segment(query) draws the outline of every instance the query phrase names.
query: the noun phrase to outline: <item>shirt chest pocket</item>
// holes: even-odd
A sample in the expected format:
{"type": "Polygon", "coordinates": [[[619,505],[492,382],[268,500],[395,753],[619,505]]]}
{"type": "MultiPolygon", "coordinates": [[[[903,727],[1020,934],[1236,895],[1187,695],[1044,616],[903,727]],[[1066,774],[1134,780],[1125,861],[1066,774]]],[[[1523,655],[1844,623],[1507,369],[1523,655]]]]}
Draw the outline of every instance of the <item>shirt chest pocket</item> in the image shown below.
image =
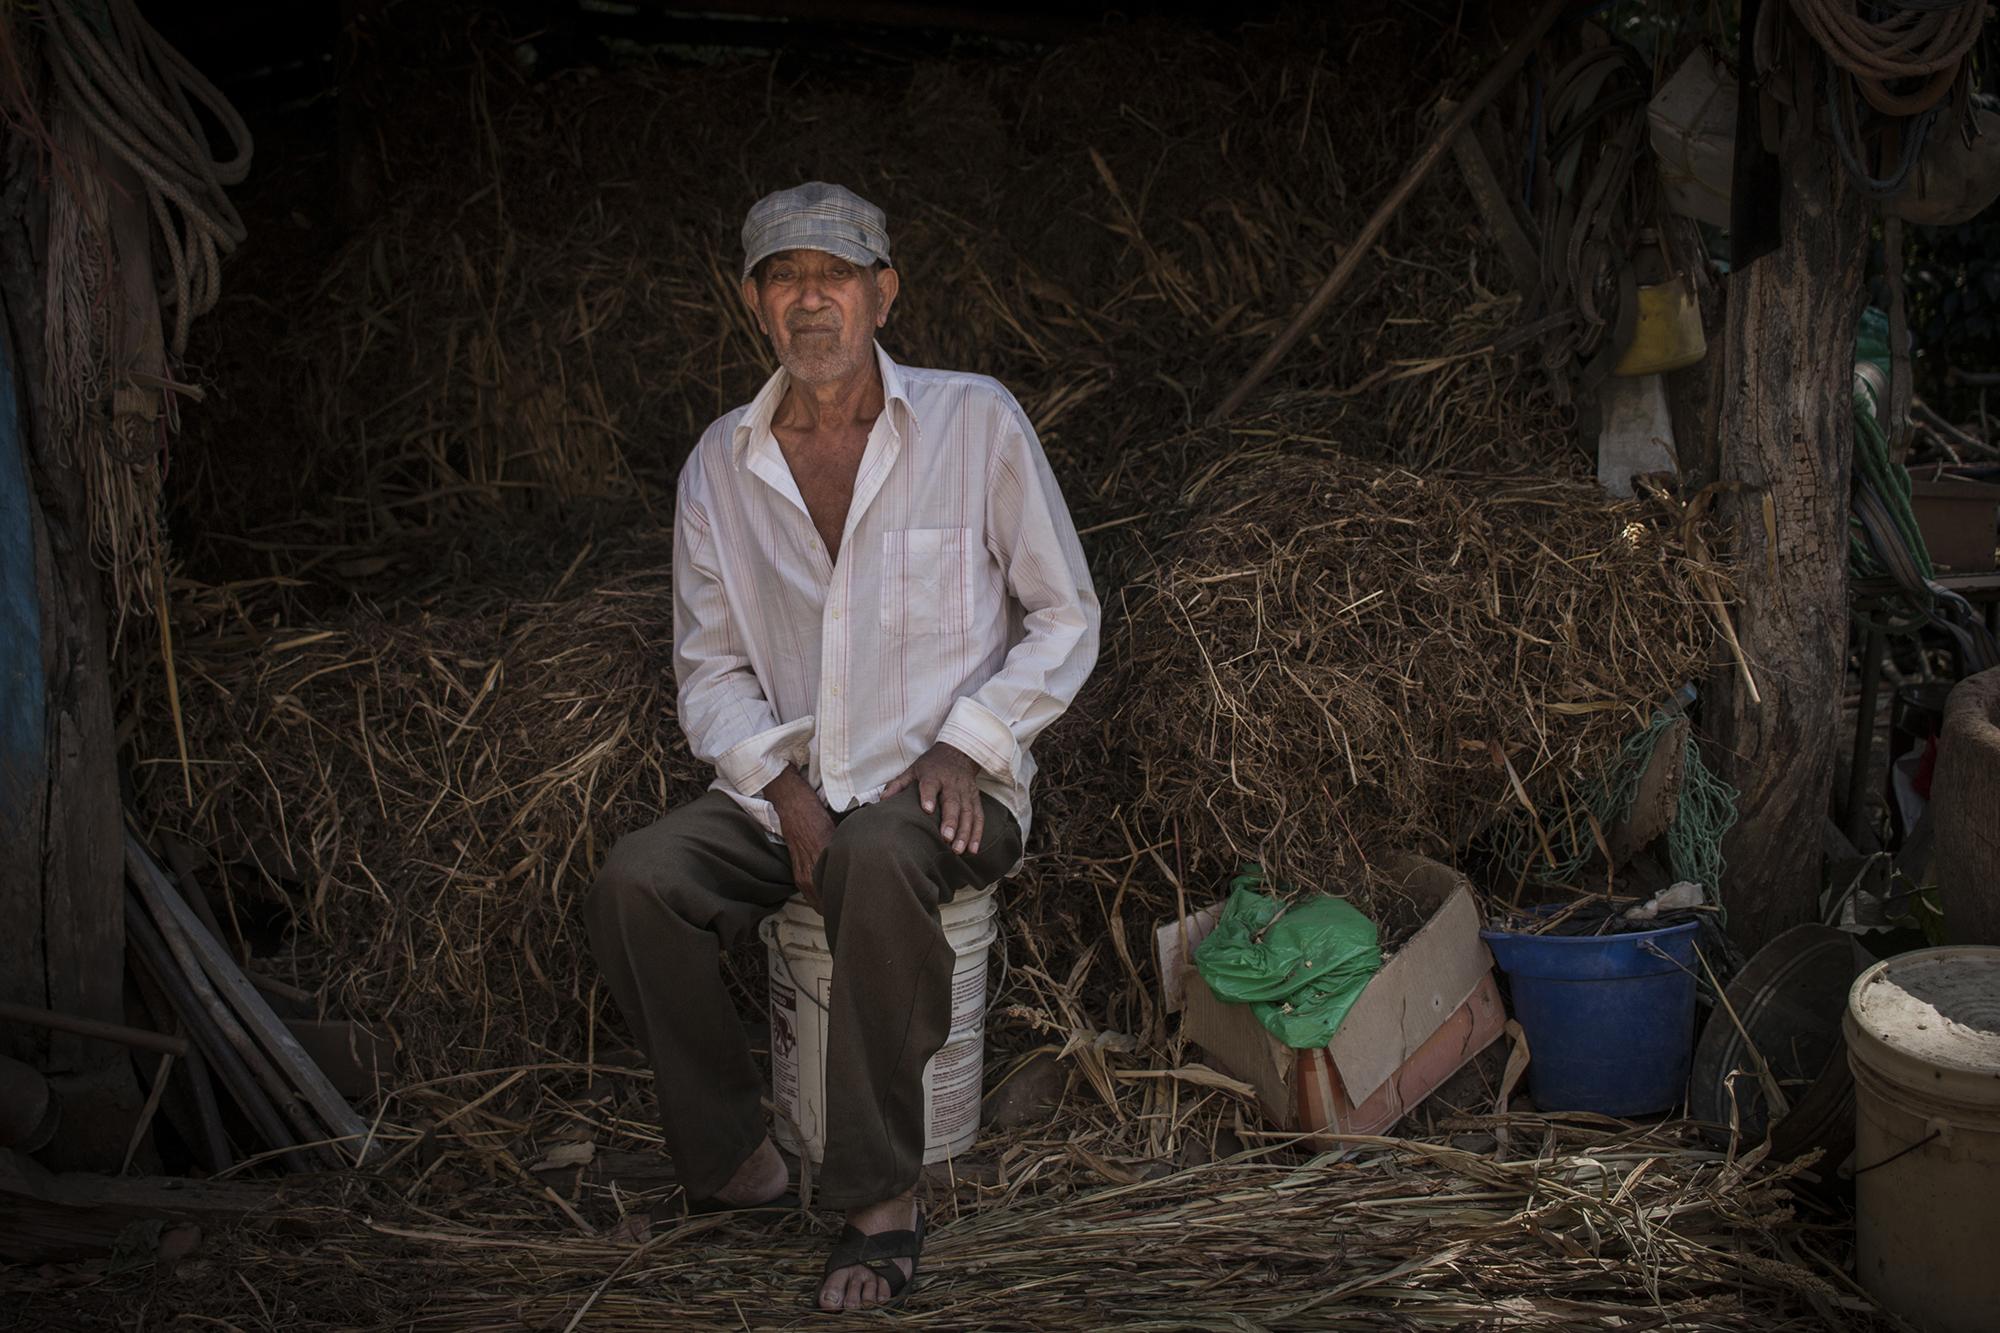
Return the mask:
{"type": "Polygon", "coordinates": [[[901,637],[963,633],[973,624],[974,552],[982,555],[969,528],[895,529],[883,533],[884,573],[879,621],[884,634],[901,637]]]}

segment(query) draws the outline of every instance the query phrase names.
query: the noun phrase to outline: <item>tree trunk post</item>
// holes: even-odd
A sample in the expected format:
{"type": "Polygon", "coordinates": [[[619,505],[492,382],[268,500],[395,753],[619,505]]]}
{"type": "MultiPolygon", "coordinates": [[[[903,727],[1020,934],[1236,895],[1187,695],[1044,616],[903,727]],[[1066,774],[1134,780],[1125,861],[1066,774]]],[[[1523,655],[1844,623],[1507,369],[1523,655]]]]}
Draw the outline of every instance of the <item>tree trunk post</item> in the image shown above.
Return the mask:
{"type": "Polygon", "coordinates": [[[1728,662],[1711,677],[1708,728],[1715,739],[1719,774],[1740,792],[1738,823],[1723,843],[1728,872],[1723,887],[1732,935],[1747,950],[1814,916],[1821,878],[1820,835],[1834,780],[1847,634],[1848,497],[1852,450],[1851,383],[1854,338],[1862,305],[1870,218],[1868,204],[1840,161],[1818,114],[1826,65],[1815,53],[1793,79],[1795,109],[1785,116],[1779,155],[1783,169],[1780,248],[1729,276],[1718,438],[1721,480],[1733,486],[1718,506],[1735,557],[1736,627],[1762,699],[1754,705],[1728,662]]]}
{"type": "MultiPolygon", "coordinates": [[[[89,1019],[123,1022],[124,925],[121,816],[110,693],[107,622],[101,577],[92,557],[87,494],[69,442],[59,441],[46,407],[44,331],[47,197],[40,184],[40,163],[25,136],[11,136],[0,169],[0,317],[5,333],[6,418],[11,442],[0,453],[0,514],[13,522],[0,551],[0,585],[12,638],[0,682],[4,784],[0,786],[0,997],[89,1019]]],[[[0,1051],[49,1072],[64,1098],[64,1128],[44,1160],[94,1166],[117,1164],[137,1108],[128,1053],[111,1043],[9,1024],[0,1030],[0,1051]]],[[[18,36],[0,23],[0,40],[18,36]]]]}

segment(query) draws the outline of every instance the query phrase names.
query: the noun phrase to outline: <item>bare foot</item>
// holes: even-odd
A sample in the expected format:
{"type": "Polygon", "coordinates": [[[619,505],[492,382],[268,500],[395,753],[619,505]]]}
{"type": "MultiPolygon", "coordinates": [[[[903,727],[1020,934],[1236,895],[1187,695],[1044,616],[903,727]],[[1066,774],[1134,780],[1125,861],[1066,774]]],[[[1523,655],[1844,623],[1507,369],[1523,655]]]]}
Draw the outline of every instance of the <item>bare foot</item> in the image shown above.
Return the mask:
{"type": "Polygon", "coordinates": [[[755,1206],[775,1199],[784,1193],[789,1182],[788,1170],[776,1146],[767,1135],[714,1197],[720,1203],[734,1207],[755,1206]]]}
{"type": "MultiPolygon", "coordinates": [[[[891,1298],[888,1284],[867,1266],[855,1265],[834,1270],[824,1278],[819,1296],[821,1310],[862,1309],[883,1304],[891,1298]]],[[[906,1192],[895,1198],[848,1211],[846,1221],[865,1235],[915,1229],[917,1210],[912,1193],[906,1192]]],[[[911,1258],[891,1261],[908,1279],[915,1265],[911,1258]]]]}

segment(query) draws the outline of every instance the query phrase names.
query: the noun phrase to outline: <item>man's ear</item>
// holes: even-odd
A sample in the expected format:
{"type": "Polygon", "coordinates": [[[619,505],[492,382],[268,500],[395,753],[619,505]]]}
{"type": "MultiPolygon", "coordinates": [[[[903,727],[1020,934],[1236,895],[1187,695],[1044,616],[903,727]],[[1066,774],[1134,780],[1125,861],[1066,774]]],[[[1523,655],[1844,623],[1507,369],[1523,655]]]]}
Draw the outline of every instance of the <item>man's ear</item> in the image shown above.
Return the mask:
{"type": "Polygon", "coordinates": [[[878,309],[877,322],[878,328],[886,325],[890,309],[900,291],[900,280],[897,270],[892,267],[883,267],[875,275],[880,303],[878,309]]]}
{"type": "Polygon", "coordinates": [[[741,295],[760,331],[768,336],[769,330],[765,323],[758,297],[758,287],[755,277],[751,276],[743,279],[741,286],[741,295]]]}

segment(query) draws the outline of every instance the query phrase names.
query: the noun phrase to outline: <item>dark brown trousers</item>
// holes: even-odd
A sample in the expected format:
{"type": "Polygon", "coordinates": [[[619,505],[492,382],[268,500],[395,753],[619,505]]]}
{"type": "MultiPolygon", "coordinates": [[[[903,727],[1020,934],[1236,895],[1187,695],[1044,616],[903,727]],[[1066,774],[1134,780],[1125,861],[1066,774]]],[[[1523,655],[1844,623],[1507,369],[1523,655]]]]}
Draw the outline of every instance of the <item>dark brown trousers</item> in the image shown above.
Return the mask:
{"type": "MultiPolygon", "coordinates": [[[[585,906],[592,951],[635,1038],[652,1061],[664,1138],[688,1197],[706,1199],[724,1185],[767,1134],[761,1104],[765,1084],[719,973],[720,949],[741,944],[795,892],[788,855],[730,797],[714,791],[615,844],[585,906]]],[[[1020,857],[1019,826],[1002,805],[984,796],[985,832],[977,856],[953,853],[912,790],[842,815],[815,875],[833,955],[826,1079],[828,1138],[818,1198],[830,1207],[849,1208],[887,1200],[915,1185],[926,1138],[921,1073],[948,1036],[953,955],[939,923],[939,904],[996,882],[1020,857]]]]}

